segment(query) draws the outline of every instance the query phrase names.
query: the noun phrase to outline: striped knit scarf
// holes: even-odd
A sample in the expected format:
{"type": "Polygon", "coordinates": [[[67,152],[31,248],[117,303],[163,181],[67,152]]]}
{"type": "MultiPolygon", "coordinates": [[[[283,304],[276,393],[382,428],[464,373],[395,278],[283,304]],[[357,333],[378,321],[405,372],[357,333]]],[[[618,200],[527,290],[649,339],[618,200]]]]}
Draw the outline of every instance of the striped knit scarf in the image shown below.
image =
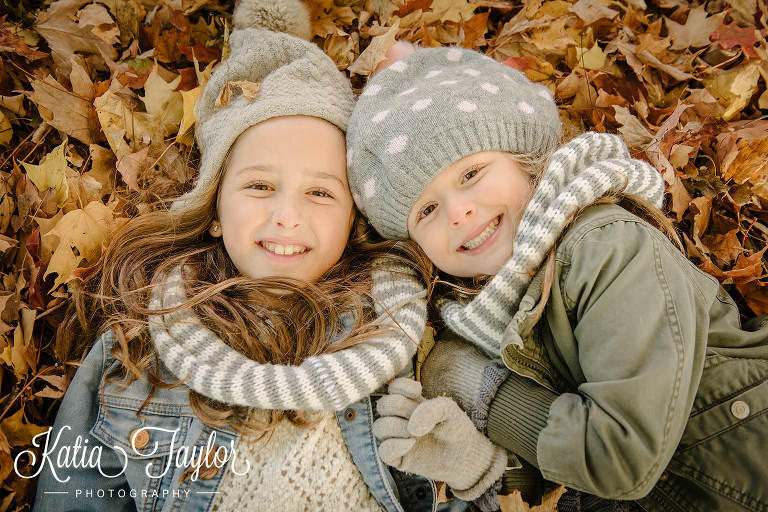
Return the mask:
{"type": "Polygon", "coordinates": [[[565,144],[553,154],[537,188],[523,214],[513,242],[513,255],[500,271],[469,304],[463,307],[455,301],[443,300],[438,305],[442,316],[449,328],[492,354],[497,355],[504,341],[505,330],[516,312],[532,278],[575,213],[607,194],[619,192],[641,198],[660,208],[663,200],[664,183],[660,174],[647,163],[630,158],[627,148],[619,136],[589,132],[565,144]]]}
{"type": "MultiPolygon", "coordinates": [[[[253,361],[231,348],[204,326],[190,308],[168,314],[148,317],[149,330],[160,358],[170,371],[192,389],[208,397],[225,403],[264,409],[295,410],[339,410],[370,394],[399,374],[410,364],[426,325],[426,291],[416,278],[400,269],[377,266],[373,273],[373,294],[377,316],[375,323],[389,325],[394,328],[368,341],[334,353],[308,357],[298,366],[263,364],[253,361]]],[[[175,268],[161,286],[154,288],[150,302],[150,310],[177,308],[187,300],[181,268],[175,268]]]]}

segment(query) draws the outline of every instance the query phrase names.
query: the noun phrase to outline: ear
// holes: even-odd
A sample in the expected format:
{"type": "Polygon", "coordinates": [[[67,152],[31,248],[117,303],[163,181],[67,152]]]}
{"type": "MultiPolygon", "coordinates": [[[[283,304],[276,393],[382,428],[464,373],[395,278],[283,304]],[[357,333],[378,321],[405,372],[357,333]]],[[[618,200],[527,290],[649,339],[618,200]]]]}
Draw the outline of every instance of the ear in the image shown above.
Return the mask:
{"type": "Polygon", "coordinates": [[[221,225],[219,221],[213,221],[210,226],[208,230],[209,234],[213,235],[212,236],[217,238],[222,236],[222,230],[221,225]]]}

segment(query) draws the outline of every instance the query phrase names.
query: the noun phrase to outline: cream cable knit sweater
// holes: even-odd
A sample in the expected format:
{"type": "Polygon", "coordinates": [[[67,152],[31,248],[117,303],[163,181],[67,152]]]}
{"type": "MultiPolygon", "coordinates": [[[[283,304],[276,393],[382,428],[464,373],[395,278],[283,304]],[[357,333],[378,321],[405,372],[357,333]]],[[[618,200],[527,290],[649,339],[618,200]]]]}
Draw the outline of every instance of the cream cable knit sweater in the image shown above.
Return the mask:
{"type": "MultiPolygon", "coordinates": [[[[223,478],[212,511],[217,512],[277,511],[292,512],[337,511],[376,512],[382,510],[371,494],[344,443],[340,427],[333,412],[322,410],[320,422],[311,428],[299,428],[283,420],[272,433],[271,437],[258,440],[243,436],[237,447],[238,457],[251,461],[250,471],[245,475],[238,476],[228,471],[223,478]]],[[[254,415],[265,415],[266,411],[256,410],[254,415]]]]}

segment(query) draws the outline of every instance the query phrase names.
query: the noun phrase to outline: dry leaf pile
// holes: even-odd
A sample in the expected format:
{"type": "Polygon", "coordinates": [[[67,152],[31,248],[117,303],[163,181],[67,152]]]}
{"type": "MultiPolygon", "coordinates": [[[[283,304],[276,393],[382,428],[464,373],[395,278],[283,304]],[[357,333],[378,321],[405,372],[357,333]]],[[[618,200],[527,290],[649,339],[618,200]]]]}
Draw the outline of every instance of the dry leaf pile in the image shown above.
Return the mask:
{"type": "MultiPolygon", "coordinates": [[[[28,472],[29,457],[16,455],[31,448],[32,436],[47,429],[69,382],[50,345],[67,301],[67,288],[95,263],[114,229],[158,199],[188,190],[194,178],[193,107],[214,65],[227,56],[233,0],[60,0],[44,2],[20,1],[0,6],[0,254],[0,512],[28,508],[34,494],[35,480],[21,478],[12,466],[28,472]]],[[[426,46],[453,45],[475,48],[547,85],[558,100],[567,135],[593,130],[621,133],[637,157],[650,161],[663,175],[667,184],[670,216],[678,224],[689,258],[724,284],[747,317],[768,313],[768,295],[763,258],[768,234],[768,121],[762,113],[768,106],[768,48],[766,44],[768,8],[763,0],[712,0],[704,2],[633,0],[523,1],[411,0],[401,4],[387,0],[309,0],[313,10],[313,38],[360,89],[394,40],[403,39],[426,46]]]]}

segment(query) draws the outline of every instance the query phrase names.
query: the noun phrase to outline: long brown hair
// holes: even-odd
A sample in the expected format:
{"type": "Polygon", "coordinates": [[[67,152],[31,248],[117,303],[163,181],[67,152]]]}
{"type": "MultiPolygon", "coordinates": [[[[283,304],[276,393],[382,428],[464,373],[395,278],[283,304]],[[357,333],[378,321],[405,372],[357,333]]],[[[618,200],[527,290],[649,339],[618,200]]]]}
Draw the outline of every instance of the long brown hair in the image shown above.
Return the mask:
{"type": "MultiPolygon", "coordinates": [[[[384,257],[403,263],[426,279],[428,260],[421,260],[416,244],[408,241],[383,241],[358,213],[353,223],[350,239],[340,260],[314,284],[286,278],[251,279],[240,274],[226,253],[222,239],[211,236],[206,230],[215,219],[216,186],[182,209],[167,208],[163,205],[154,205],[153,210],[130,219],[113,237],[97,265],[88,271],[81,284],[74,287],[67,314],[57,333],[56,354],[62,360],[79,361],[100,334],[111,328],[115,341],[112,352],[121,365],[106,377],[127,385],[135,380],[145,378],[156,388],[180,386],[177,380],[168,381],[161,378],[159,360],[147,327],[148,304],[153,282],[182,264],[191,278],[187,285],[187,301],[179,309],[192,307],[202,322],[232,348],[257,362],[296,365],[309,356],[336,351],[363,341],[375,335],[370,304],[371,266],[375,258],[384,257]],[[340,315],[352,309],[356,311],[356,322],[349,336],[330,346],[328,338],[340,315]]],[[[271,411],[269,421],[260,424],[249,417],[249,408],[224,404],[190,390],[190,402],[197,416],[212,426],[230,426],[240,431],[268,433],[283,417],[299,427],[311,424],[311,416],[300,411],[271,411]]]]}

